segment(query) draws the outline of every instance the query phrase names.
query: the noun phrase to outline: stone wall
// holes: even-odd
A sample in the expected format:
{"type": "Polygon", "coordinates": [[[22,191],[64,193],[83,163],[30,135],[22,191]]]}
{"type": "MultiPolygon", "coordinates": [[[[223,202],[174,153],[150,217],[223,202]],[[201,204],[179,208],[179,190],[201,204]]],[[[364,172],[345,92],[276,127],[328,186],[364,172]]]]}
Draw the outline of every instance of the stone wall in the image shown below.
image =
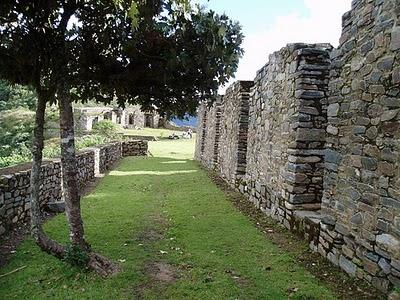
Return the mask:
{"type": "MultiPolygon", "coordinates": [[[[8,168],[1,172],[0,179],[0,236],[7,232],[10,228],[22,222],[26,221],[29,216],[30,208],[30,167],[20,167],[8,168]],[[21,170],[12,172],[12,169],[21,170]]],[[[77,174],[79,183],[81,188],[94,179],[96,173],[110,169],[122,156],[142,156],[147,155],[147,141],[126,141],[113,143],[96,148],[81,152],[77,154],[77,174]]],[[[43,163],[41,177],[43,181],[40,190],[40,198],[42,207],[49,203],[59,202],[63,202],[62,177],[62,171],[60,159],[52,161],[46,161],[43,163]]]]}
{"type": "Polygon", "coordinates": [[[245,174],[246,169],[247,136],[249,117],[249,107],[250,89],[253,85],[253,81],[238,81],[228,88],[222,99],[222,104],[223,116],[221,120],[220,129],[218,160],[218,169],[222,177],[233,186],[237,185],[245,174]]]}
{"type": "MultiPolygon", "coordinates": [[[[6,232],[11,226],[24,221],[29,215],[30,205],[30,201],[29,197],[30,193],[30,170],[25,170],[14,173],[0,176],[0,236],[6,232]]],[[[40,190],[41,207],[43,207],[46,203],[59,201],[62,197],[61,183],[62,179],[61,166],[60,162],[45,162],[41,169],[41,180],[43,180],[40,190]]]]}
{"type": "Polygon", "coordinates": [[[326,147],[326,166],[322,212],[329,217],[324,219],[319,247],[321,253],[328,256],[334,264],[338,264],[352,275],[364,278],[385,291],[391,283],[400,287],[400,98],[400,1],[375,1],[359,0],[353,2],[352,10],[343,16],[343,29],[339,48],[333,52],[328,113],[328,131],[326,147]]]}
{"type": "Polygon", "coordinates": [[[211,126],[207,119],[211,113],[203,109],[199,124],[196,160],[206,161],[213,157],[209,140],[214,142],[219,154],[217,168],[220,175],[247,196],[260,209],[306,239],[313,250],[317,251],[349,274],[366,280],[379,289],[387,291],[394,287],[400,287],[400,4],[398,0],[353,0],[352,10],[343,16],[343,30],[339,48],[333,50],[327,44],[292,44],[271,55],[268,64],[259,71],[250,94],[248,140],[246,149],[235,149],[239,135],[244,132],[235,125],[246,119],[245,114],[240,117],[234,110],[240,107],[234,96],[235,85],[228,90],[221,107],[224,113],[220,121],[221,135],[219,141],[212,137],[216,123],[211,126]],[[247,174],[243,177],[235,178],[232,166],[240,153],[248,158],[242,165],[247,174]]]}
{"type": "Polygon", "coordinates": [[[77,160],[77,174],[79,183],[81,187],[85,186],[87,182],[93,180],[95,176],[95,163],[96,163],[94,151],[92,150],[89,150],[78,153],[76,156],[77,160]]]}
{"type": "Polygon", "coordinates": [[[255,80],[255,86],[252,92],[248,138],[247,173],[241,189],[246,189],[254,203],[285,222],[291,222],[291,211],[295,209],[319,209],[322,196],[323,163],[326,119],[326,102],[330,65],[330,45],[324,44],[311,45],[305,44],[292,44],[271,55],[268,64],[259,71],[255,80]]]}
{"type": "Polygon", "coordinates": [[[122,154],[124,157],[129,156],[147,156],[148,150],[148,142],[143,140],[137,140],[133,141],[126,141],[122,143],[122,154]]]}
{"type": "Polygon", "coordinates": [[[207,112],[206,124],[205,125],[207,129],[207,133],[204,140],[204,149],[202,159],[202,164],[208,168],[213,169],[217,167],[219,157],[218,156],[219,146],[220,132],[220,128],[222,112],[221,97],[210,108],[206,108],[207,112]]]}
{"type": "Polygon", "coordinates": [[[206,123],[207,125],[207,111],[208,111],[206,103],[202,103],[199,107],[197,114],[198,118],[198,125],[196,138],[195,159],[199,161],[202,161],[204,153],[205,147],[206,129],[207,131],[206,123]]]}
{"type": "Polygon", "coordinates": [[[108,170],[109,170],[121,159],[122,155],[122,147],[121,142],[117,142],[108,144],[99,147],[100,151],[99,152],[99,169],[100,173],[104,173],[108,170]]]}

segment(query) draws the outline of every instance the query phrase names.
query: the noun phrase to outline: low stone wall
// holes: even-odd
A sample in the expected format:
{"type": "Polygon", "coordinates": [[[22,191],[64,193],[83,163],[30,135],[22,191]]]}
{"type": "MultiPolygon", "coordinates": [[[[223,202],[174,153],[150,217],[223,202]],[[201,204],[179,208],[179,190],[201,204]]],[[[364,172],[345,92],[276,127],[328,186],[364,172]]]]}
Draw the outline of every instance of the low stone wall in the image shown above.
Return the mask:
{"type": "Polygon", "coordinates": [[[148,152],[148,142],[146,141],[142,141],[138,140],[136,141],[124,141],[122,144],[122,156],[126,157],[127,156],[147,156],[148,152]]]}
{"type": "Polygon", "coordinates": [[[95,175],[95,166],[96,162],[95,155],[93,150],[87,150],[89,151],[84,151],[79,153],[76,155],[77,161],[77,174],[80,187],[84,187],[88,181],[92,181],[94,179],[95,175]]]}
{"type": "MultiPolygon", "coordinates": [[[[27,170],[11,174],[0,176],[0,235],[4,234],[10,227],[20,222],[23,222],[29,216],[30,206],[30,179],[31,171],[27,170]]],[[[43,182],[40,189],[41,206],[43,207],[46,203],[60,201],[62,197],[61,181],[62,182],[61,162],[45,162],[47,163],[41,167],[41,179],[43,182]]]]}
{"type": "MultiPolygon", "coordinates": [[[[7,232],[9,229],[19,223],[26,221],[30,214],[30,169],[22,170],[15,172],[11,172],[12,168],[7,168],[0,177],[0,236],[7,232]],[[9,170],[11,174],[3,174],[9,170]]],[[[77,154],[77,176],[81,188],[94,179],[97,171],[103,172],[109,169],[124,156],[143,156],[147,155],[147,141],[127,141],[125,142],[118,142],[104,145],[99,148],[90,149],[77,154]]],[[[41,175],[42,184],[40,190],[40,196],[41,206],[43,207],[48,203],[59,202],[63,202],[62,177],[62,171],[60,159],[52,161],[46,161],[43,163],[41,175]]],[[[17,167],[14,169],[21,169],[17,167]]]]}
{"type": "Polygon", "coordinates": [[[104,173],[108,170],[109,170],[121,159],[122,155],[122,147],[121,142],[117,142],[108,144],[99,147],[99,169],[100,173],[104,173]]]}

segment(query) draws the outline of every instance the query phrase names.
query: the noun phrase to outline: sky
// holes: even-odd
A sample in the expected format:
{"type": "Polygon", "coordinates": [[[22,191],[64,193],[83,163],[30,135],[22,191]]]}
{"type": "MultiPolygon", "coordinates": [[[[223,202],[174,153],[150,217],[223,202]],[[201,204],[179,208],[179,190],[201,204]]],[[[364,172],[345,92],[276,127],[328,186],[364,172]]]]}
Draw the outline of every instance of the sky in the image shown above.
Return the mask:
{"type": "MultiPolygon", "coordinates": [[[[197,0],[202,4],[218,13],[226,13],[230,18],[238,21],[241,23],[245,37],[243,46],[245,53],[240,62],[238,71],[234,80],[253,80],[257,71],[267,63],[269,54],[279,50],[287,44],[296,42],[315,43],[331,43],[334,47],[338,46],[339,40],[341,33],[341,16],[351,8],[351,0],[229,0],[197,0]]],[[[221,87],[221,93],[226,89],[221,87]]]]}

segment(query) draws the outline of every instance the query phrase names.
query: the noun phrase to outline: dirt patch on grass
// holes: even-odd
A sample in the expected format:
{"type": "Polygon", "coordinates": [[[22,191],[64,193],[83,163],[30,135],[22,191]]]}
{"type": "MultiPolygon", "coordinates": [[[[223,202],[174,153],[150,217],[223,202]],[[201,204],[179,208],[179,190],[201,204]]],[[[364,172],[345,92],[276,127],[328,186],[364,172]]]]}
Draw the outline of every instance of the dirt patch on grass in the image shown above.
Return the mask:
{"type": "MultiPolygon", "coordinates": [[[[362,280],[351,278],[345,274],[342,270],[333,265],[319,254],[311,251],[303,239],[288,231],[285,227],[263,213],[254,206],[245,196],[229,187],[225,181],[214,173],[207,171],[212,179],[217,185],[226,195],[229,200],[245,215],[253,222],[258,229],[264,233],[266,237],[281,249],[290,253],[299,264],[304,267],[313,275],[332,290],[339,299],[386,299],[385,295],[362,280]]],[[[266,270],[271,267],[266,266],[266,270]]]]}
{"type": "Polygon", "coordinates": [[[163,239],[164,238],[164,234],[156,230],[152,229],[148,229],[140,233],[136,239],[140,242],[143,243],[153,243],[163,239]]]}
{"type": "Polygon", "coordinates": [[[162,262],[155,262],[148,264],[146,267],[145,273],[154,281],[155,281],[168,284],[174,282],[178,279],[178,275],[177,268],[169,264],[162,262]]]}
{"type": "Polygon", "coordinates": [[[179,278],[178,269],[174,266],[164,262],[150,262],[145,265],[143,272],[146,276],[147,280],[135,288],[133,292],[135,299],[146,299],[146,292],[152,292],[153,294],[162,295],[169,284],[176,282],[179,278]]]}

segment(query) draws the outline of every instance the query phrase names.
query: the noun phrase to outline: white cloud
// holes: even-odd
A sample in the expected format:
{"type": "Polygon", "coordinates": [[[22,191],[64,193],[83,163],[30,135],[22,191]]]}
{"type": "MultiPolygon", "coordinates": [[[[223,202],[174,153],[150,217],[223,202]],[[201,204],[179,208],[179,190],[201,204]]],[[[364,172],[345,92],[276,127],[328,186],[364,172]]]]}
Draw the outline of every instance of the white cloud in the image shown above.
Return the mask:
{"type": "Polygon", "coordinates": [[[306,6],[309,12],[308,16],[302,16],[298,13],[294,13],[287,15],[277,17],[275,21],[271,27],[254,34],[247,36],[244,42],[245,55],[240,62],[238,71],[235,80],[250,80],[254,79],[256,72],[267,63],[269,54],[280,49],[289,43],[301,42],[308,43],[331,43],[335,48],[338,44],[341,33],[341,16],[351,8],[351,0],[304,0],[306,6]]]}

